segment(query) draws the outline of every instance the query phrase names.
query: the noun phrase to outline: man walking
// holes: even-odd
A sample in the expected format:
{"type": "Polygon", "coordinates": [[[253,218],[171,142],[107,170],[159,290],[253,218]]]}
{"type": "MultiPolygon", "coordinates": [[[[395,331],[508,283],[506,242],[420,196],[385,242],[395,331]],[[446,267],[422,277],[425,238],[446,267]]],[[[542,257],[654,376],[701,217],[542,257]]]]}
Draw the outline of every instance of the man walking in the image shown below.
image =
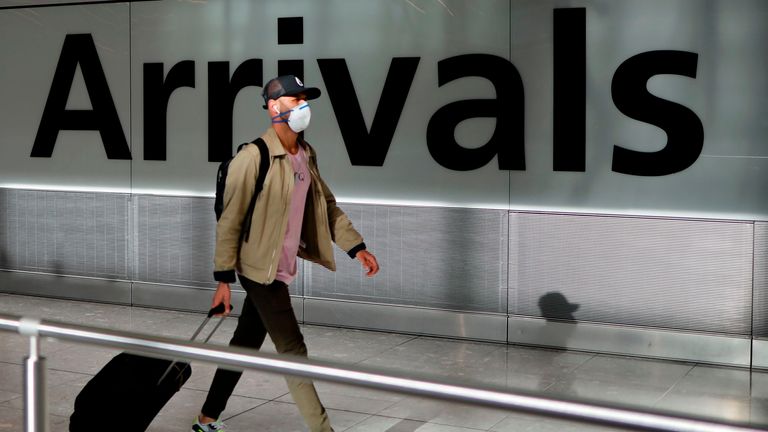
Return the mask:
{"type": "MultiPolygon", "coordinates": [[[[263,188],[255,203],[247,242],[242,242],[244,222],[255,189],[261,155],[256,145],[245,146],[230,163],[224,196],[224,207],[216,229],[215,278],[219,283],[211,305],[225,304],[228,314],[231,295],[230,286],[237,274],[247,295],[230,345],[259,349],[268,332],[278,352],[307,357],[307,350],[290,302],[288,287],[297,274],[296,255],[335,271],[332,241],[363,264],[369,278],[380,270],[376,258],[367,251],[362,237],[353,227],[349,219],[337,205],[333,195],[320,176],[314,149],[299,135],[310,123],[310,110],[307,100],[315,99],[321,95],[320,89],[307,87],[292,74],[271,79],[264,87],[262,94],[272,122],[271,126],[261,137],[269,148],[270,165],[263,188]]],[[[192,432],[228,431],[219,418],[242,373],[218,369],[201,412],[192,428],[192,432]]],[[[312,432],[333,431],[327,414],[310,379],[286,377],[291,396],[312,432]]]]}

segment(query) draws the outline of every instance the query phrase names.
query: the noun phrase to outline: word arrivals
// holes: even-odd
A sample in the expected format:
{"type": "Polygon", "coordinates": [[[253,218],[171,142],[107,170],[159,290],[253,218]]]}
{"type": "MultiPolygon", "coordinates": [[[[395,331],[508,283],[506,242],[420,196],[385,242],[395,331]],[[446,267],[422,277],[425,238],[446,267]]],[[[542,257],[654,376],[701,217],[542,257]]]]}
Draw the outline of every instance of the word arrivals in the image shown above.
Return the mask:
{"type": "MultiPolygon", "coordinates": [[[[465,77],[480,77],[489,81],[495,89],[496,99],[471,99],[452,102],[436,110],[426,125],[426,144],[432,158],[443,167],[458,171],[478,170],[496,157],[499,170],[525,170],[524,111],[525,92],[522,78],[513,63],[499,56],[477,53],[444,58],[437,63],[437,82],[439,87],[465,77]],[[495,128],[488,142],[477,148],[464,148],[456,141],[455,130],[460,123],[471,118],[495,118],[495,128]]],[[[617,109],[629,117],[661,128],[667,135],[667,144],[657,152],[643,152],[613,146],[612,171],[637,176],[662,176],[683,171],[696,162],[703,148],[704,130],[701,120],[689,108],[653,95],[646,88],[649,79],[662,73],[696,78],[698,54],[685,51],[659,50],[640,53],[625,60],[614,73],[611,84],[613,101],[617,109]]],[[[99,130],[108,159],[132,159],[92,34],[68,34],[65,40],[30,156],[50,158],[60,130],[99,130]],[[92,110],[67,110],[66,105],[78,64],[81,70],[92,106],[92,110]]],[[[383,166],[421,59],[417,57],[393,57],[370,129],[366,125],[346,60],[342,58],[316,59],[351,163],[356,166],[383,166]]],[[[559,8],[553,10],[554,38],[553,61],[553,171],[586,171],[586,8],[559,8]]],[[[249,86],[263,87],[263,60],[255,58],[241,62],[230,76],[230,64],[226,61],[208,62],[208,162],[223,162],[231,157],[233,105],[238,92],[249,86]]],[[[195,86],[195,60],[185,60],[172,65],[166,74],[164,63],[144,63],[143,71],[144,160],[166,160],[167,112],[169,101],[176,89],[195,86]]],[[[279,60],[278,73],[303,76],[303,60],[279,60]]],[[[289,19],[304,23],[302,17],[289,19]]],[[[302,39],[285,43],[303,43],[302,39]]]]}

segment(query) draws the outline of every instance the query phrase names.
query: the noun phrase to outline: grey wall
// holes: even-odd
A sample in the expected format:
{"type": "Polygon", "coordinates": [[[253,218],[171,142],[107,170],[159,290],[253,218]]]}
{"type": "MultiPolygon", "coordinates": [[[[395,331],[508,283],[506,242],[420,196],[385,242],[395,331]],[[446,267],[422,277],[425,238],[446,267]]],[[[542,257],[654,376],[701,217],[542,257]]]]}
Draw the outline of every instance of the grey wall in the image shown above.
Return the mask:
{"type": "Polygon", "coordinates": [[[360,264],[337,249],[336,257],[339,267],[335,274],[316,266],[308,266],[306,296],[428,307],[456,310],[507,313],[506,306],[507,212],[498,210],[380,206],[344,204],[343,208],[364,236],[366,243],[377,256],[382,266],[381,272],[374,278],[366,278],[360,273],[360,264]]]}
{"type": "MultiPolygon", "coordinates": [[[[597,322],[747,335],[751,332],[751,320],[753,268],[753,223],[736,222],[530,213],[513,215],[510,220],[510,257],[510,313],[529,316],[542,316],[540,300],[547,292],[561,292],[569,302],[580,306],[572,315],[579,321],[597,322]]],[[[552,311],[557,315],[566,312],[555,307],[552,311]]]]}
{"type": "MultiPolygon", "coordinates": [[[[0,9],[0,188],[104,191],[134,194],[210,196],[217,164],[209,159],[208,144],[227,150],[260,134],[270,123],[261,107],[259,82],[276,75],[281,60],[303,61],[304,81],[321,89],[324,96],[312,101],[312,125],[306,134],[320,155],[319,166],[340,201],[356,203],[705,218],[768,221],[768,201],[763,198],[768,175],[767,66],[768,2],[761,0],[481,0],[410,1],[306,0],[236,0],[201,2],[160,1],[0,9]],[[131,153],[130,159],[108,159],[100,133],[93,130],[60,130],[51,157],[30,157],[66,38],[78,34],[91,40],[108,88],[98,93],[114,102],[116,121],[131,153]],[[633,86],[690,112],[703,127],[703,143],[693,139],[694,126],[673,134],[672,129],[685,123],[679,114],[668,116],[668,126],[618,108],[612,89],[618,69],[634,56],[661,51],[683,51],[696,60],[693,77],[669,72],[664,62],[645,65],[656,75],[633,86]],[[659,154],[672,138],[677,149],[693,149],[693,164],[669,175],[633,175],[614,169],[616,149],[659,154]],[[144,91],[152,82],[144,67],[161,64],[164,77],[184,61],[195,84],[175,89],[168,99],[164,135],[144,123],[148,114],[166,100],[146,100],[144,91]],[[212,112],[228,115],[229,106],[209,107],[224,91],[226,80],[210,72],[214,65],[226,66],[230,75],[247,62],[260,65],[262,73],[248,72],[255,81],[238,92],[232,106],[231,137],[215,127],[212,112]],[[555,13],[567,9],[584,15],[573,22],[586,33],[572,39],[584,44],[584,59],[564,59],[556,65],[555,13]],[[583,60],[584,77],[563,86],[585,92],[585,100],[565,113],[567,118],[580,119],[569,140],[556,143],[555,130],[565,128],[553,115],[570,98],[555,87],[555,78],[566,76],[583,60]],[[304,39],[298,44],[279,43],[279,19],[301,16],[304,39]],[[567,172],[555,167],[556,152],[583,147],[584,155],[570,157],[585,168],[567,172]],[[388,149],[375,165],[355,162],[351,150],[388,149]],[[395,59],[419,60],[413,73],[396,74],[395,59]],[[497,155],[519,146],[525,154],[506,157],[526,165],[511,167],[497,155]],[[448,63],[464,57],[468,64],[453,70],[460,76],[441,83],[440,75],[452,77],[448,63]],[[393,88],[409,89],[401,101],[386,100],[395,93],[384,86],[391,79],[393,88]],[[167,146],[165,160],[155,160],[144,150],[167,146]],[[362,132],[353,138],[342,134],[344,119],[362,132]],[[344,61],[343,69],[323,73],[322,64],[344,61]],[[434,130],[448,132],[447,136],[429,140],[434,130]],[[477,58],[496,63],[482,68],[477,58]],[[510,96],[510,87],[523,87],[510,96]]],[[[89,110],[93,106],[84,75],[75,71],[72,86],[66,86],[68,110],[89,110]]],[[[671,162],[663,154],[656,160],[636,164],[655,169],[671,162]]],[[[641,97],[631,97],[630,106],[645,106],[641,97]]]]}
{"type": "MultiPolygon", "coordinates": [[[[762,0],[581,0],[524,0],[369,2],[330,0],[263,1],[187,2],[164,1],[0,9],[0,191],[0,270],[0,290],[202,311],[210,297],[214,225],[210,197],[216,165],[208,156],[211,62],[229,62],[229,72],[250,59],[262,61],[264,79],[275,75],[280,60],[303,60],[306,82],[322,89],[324,97],[313,102],[313,126],[307,135],[318,150],[324,176],[382,264],[382,273],[372,280],[363,277],[359,265],[338,251],[339,271],[335,274],[305,263],[291,289],[299,311],[310,322],[547,345],[566,346],[559,329],[609,329],[616,340],[641,341],[631,353],[646,352],[666,334],[695,334],[702,340],[768,337],[766,274],[768,200],[763,199],[768,170],[766,154],[766,50],[768,3],[762,0]],[[661,50],[685,51],[696,55],[696,77],[659,73],[646,83],[650,94],[688,108],[704,127],[703,149],[691,166],[670,176],[638,176],[613,171],[615,148],[653,153],[664,148],[669,138],[663,129],[630,117],[618,109],[610,90],[617,68],[634,55],[661,50]],[[93,130],[60,130],[52,157],[30,157],[65,38],[74,33],[92,37],[132,159],[107,159],[101,135],[93,130]],[[493,152],[485,165],[466,170],[448,168],[434,156],[447,146],[468,155],[487,145],[500,123],[509,122],[507,107],[493,117],[470,117],[453,128],[457,144],[427,141],[429,125],[437,113],[457,102],[496,107],[500,84],[472,75],[440,84],[440,62],[467,54],[498,58],[521,75],[523,96],[501,103],[522,105],[526,170],[503,170],[493,152]],[[554,9],[585,7],[585,170],[554,171],[554,9]],[[370,144],[344,141],[339,120],[355,101],[370,132],[394,58],[420,59],[382,166],[353,164],[347,147],[370,144]],[[187,59],[194,62],[195,86],[178,88],[167,103],[166,160],[145,160],[144,65],[162,62],[164,73],[187,59]],[[321,60],[344,59],[356,100],[333,107],[321,60]],[[299,44],[278,43],[278,18],[302,15],[305,39],[299,44]],[[621,329],[650,330],[649,337],[615,333],[621,329]]],[[[231,145],[250,139],[268,126],[255,85],[240,91],[233,109],[231,145]]],[[[67,110],[89,110],[93,104],[81,72],[77,72],[68,95],[67,110]]],[[[691,352],[676,357],[727,362],[717,351],[704,356],[693,342],[691,352]]],[[[595,347],[577,330],[568,346],[595,347]]],[[[7,0],[0,7],[33,3],[7,0]]],[[[495,146],[514,145],[506,135],[495,146]]],[[[600,349],[622,351],[621,345],[600,349]]]]}
{"type": "Polygon", "coordinates": [[[763,338],[768,338],[768,223],[758,221],[755,225],[754,252],[754,280],[753,284],[754,304],[754,310],[753,331],[755,336],[763,338]]]}
{"type": "Polygon", "coordinates": [[[130,195],[114,194],[33,191],[0,189],[0,264],[2,268],[35,272],[126,280],[132,277],[130,254],[130,195]]]}
{"type": "MultiPolygon", "coordinates": [[[[305,262],[300,268],[302,273],[291,288],[293,296],[529,317],[570,319],[580,322],[615,324],[744,336],[765,336],[766,272],[766,223],[594,215],[510,212],[495,210],[341,204],[383,266],[376,278],[364,278],[359,263],[337,249],[338,272],[333,273],[305,262]],[[562,295],[562,303],[548,304],[546,295],[555,292],[562,295]],[[576,304],[579,308],[570,312],[567,306],[576,304]]],[[[212,267],[215,227],[211,198],[37,191],[0,189],[0,264],[4,270],[91,277],[171,286],[170,296],[213,288],[212,267]]],[[[174,305],[172,299],[161,304],[174,305]]]]}

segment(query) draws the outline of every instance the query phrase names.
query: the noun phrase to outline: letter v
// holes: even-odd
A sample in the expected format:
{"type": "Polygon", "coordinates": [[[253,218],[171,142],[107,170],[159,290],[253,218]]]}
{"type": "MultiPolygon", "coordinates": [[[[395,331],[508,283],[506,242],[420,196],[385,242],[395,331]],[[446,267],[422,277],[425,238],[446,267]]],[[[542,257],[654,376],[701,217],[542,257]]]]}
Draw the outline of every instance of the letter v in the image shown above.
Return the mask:
{"type": "Polygon", "coordinates": [[[417,69],[420,57],[399,57],[392,60],[373,121],[369,132],[367,128],[345,59],[318,59],[317,61],[352,165],[361,166],[382,166],[384,162],[417,69]]]}

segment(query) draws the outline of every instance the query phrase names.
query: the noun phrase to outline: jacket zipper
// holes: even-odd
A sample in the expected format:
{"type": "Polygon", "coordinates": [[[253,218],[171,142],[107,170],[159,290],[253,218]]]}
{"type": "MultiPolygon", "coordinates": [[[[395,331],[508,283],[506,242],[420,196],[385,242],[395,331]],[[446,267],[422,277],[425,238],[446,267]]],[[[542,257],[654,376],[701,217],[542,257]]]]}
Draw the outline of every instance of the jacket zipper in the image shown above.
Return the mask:
{"type": "Polygon", "coordinates": [[[268,272],[268,279],[271,278],[271,274],[274,263],[274,259],[276,252],[276,248],[274,248],[273,251],[272,257],[270,261],[270,266],[268,272]]]}

